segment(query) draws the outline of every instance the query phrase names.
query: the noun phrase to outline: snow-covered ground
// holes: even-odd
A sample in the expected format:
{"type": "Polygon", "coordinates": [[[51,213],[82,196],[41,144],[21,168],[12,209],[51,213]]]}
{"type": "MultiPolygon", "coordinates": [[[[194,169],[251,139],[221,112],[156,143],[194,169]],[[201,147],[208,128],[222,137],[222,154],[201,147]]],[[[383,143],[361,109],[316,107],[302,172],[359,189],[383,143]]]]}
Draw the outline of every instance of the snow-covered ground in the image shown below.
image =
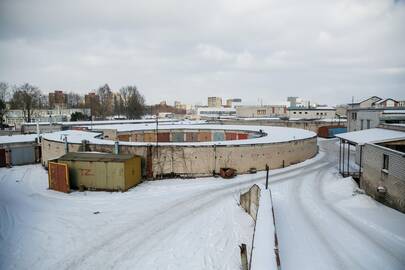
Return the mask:
{"type": "MultiPolygon", "coordinates": [[[[239,176],[233,179],[208,178],[184,180],[166,180],[143,183],[125,193],[89,192],[65,194],[47,190],[47,175],[40,165],[0,168],[0,269],[240,269],[239,243],[247,243],[249,250],[254,226],[251,218],[238,206],[239,194],[253,184],[264,182],[264,173],[239,176]]],[[[282,269],[405,269],[405,215],[378,203],[365,195],[357,193],[355,184],[351,178],[342,179],[337,172],[337,146],[334,140],[321,140],[321,153],[313,159],[287,168],[271,171],[270,175],[280,252],[282,269]]]]}

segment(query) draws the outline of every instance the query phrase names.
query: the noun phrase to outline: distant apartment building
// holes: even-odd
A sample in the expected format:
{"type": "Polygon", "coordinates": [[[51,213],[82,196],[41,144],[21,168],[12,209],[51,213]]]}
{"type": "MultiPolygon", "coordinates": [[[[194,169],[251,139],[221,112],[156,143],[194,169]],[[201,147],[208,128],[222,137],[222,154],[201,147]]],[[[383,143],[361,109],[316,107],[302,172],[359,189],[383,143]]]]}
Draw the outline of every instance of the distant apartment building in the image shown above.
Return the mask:
{"type": "Polygon", "coordinates": [[[327,107],[305,108],[298,108],[300,107],[292,108],[291,107],[287,109],[288,113],[288,117],[291,119],[332,119],[336,118],[336,109],[331,107],[327,107]]]}
{"type": "Polygon", "coordinates": [[[287,115],[287,107],[283,105],[265,105],[263,106],[237,106],[235,107],[236,111],[236,115],[237,117],[246,118],[250,118],[271,117],[286,117],[287,115]]]}
{"type": "Polygon", "coordinates": [[[235,108],[215,107],[200,107],[198,108],[197,109],[197,116],[201,119],[208,119],[227,118],[232,118],[236,117],[236,110],[235,108]]]}
{"type": "Polygon", "coordinates": [[[64,92],[60,90],[57,90],[52,93],[49,93],[48,97],[49,101],[49,104],[50,108],[61,107],[63,108],[67,106],[67,100],[68,100],[67,96],[64,92]]]}
{"type": "MultiPolygon", "coordinates": [[[[72,113],[79,112],[87,116],[90,116],[90,108],[81,108],[73,109],[61,108],[59,107],[55,109],[39,109],[32,111],[31,122],[48,122],[52,123],[59,122],[69,121],[72,113]]],[[[18,128],[20,127],[22,123],[26,122],[24,116],[23,110],[10,110],[4,115],[5,123],[11,126],[18,128]]]]}
{"type": "Polygon", "coordinates": [[[213,107],[218,108],[222,107],[222,98],[220,97],[208,97],[208,107],[215,108],[213,107]]]}
{"type": "Polygon", "coordinates": [[[95,92],[91,92],[85,95],[85,107],[91,107],[93,104],[98,103],[99,103],[100,99],[99,94],[98,96],[95,92]]]}
{"type": "Polygon", "coordinates": [[[373,128],[378,126],[378,125],[387,123],[390,124],[401,123],[405,123],[405,107],[400,106],[401,103],[391,98],[383,99],[379,97],[374,96],[357,103],[352,103],[348,104],[347,113],[347,125],[348,131],[355,131],[373,128]]]}
{"type": "Polygon", "coordinates": [[[230,98],[232,99],[227,99],[226,102],[225,107],[235,107],[241,104],[242,100],[243,99],[237,98],[230,98]]]}
{"type": "Polygon", "coordinates": [[[308,108],[317,107],[317,104],[314,102],[308,101],[310,100],[305,100],[301,98],[297,97],[287,97],[287,101],[289,104],[289,108],[308,108]]]}

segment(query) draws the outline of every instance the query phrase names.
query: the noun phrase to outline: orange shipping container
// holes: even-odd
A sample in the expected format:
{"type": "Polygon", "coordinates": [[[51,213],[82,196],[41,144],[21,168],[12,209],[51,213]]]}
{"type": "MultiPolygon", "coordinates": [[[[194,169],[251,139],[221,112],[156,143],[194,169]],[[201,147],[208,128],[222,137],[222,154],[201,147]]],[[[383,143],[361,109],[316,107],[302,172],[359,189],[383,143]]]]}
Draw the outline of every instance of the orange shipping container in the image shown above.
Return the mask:
{"type": "Polygon", "coordinates": [[[199,132],[198,135],[198,141],[201,142],[208,141],[212,141],[212,137],[211,132],[199,132]]]}

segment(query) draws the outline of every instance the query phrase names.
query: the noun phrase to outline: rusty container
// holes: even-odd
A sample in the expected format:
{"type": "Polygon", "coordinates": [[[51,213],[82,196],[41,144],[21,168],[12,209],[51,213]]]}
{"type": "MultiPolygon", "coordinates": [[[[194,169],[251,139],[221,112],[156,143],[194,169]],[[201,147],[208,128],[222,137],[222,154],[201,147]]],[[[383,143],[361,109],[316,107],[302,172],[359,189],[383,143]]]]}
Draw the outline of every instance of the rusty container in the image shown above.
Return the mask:
{"type": "Polygon", "coordinates": [[[126,141],[126,142],[130,141],[130,139],[131,135],[127,134],[121,134],[117,135],[118,140],[121,141],[126,141]]]}
{"type": "Polygon", "coordinates": [[[149,133],[144,133],[143,141],[146,142],[156,142],[156,133],[148,132],[149,133]]]}
{"type": "Polygon", "coordinates": [[[237,133],[233,132],[225,132],[225,139],[228,140],[236,140],[237,138],[237,133]]]}
{"type": "Polygon", "coordinates": [[[198,140],[199,142],[212,141],[212,136],[210,130],[209,132],[203,131],[202,131],[198,133],[198,140]]]}
{"type": "Polygon", "coordinates": [[[70,188],[77,189],[81,186],[87,189],[92,190],[125,191],[141,182],[141,158],[138,156],[127,154],[119,154],[95,153],[83,152],[79,153],[71,152],[57,159],[57,162],[68,166],[69,172],[70,188]]]}
{"type": "Polygon", "coordinates": [[[238,133],[238,140],[241,140],[248,139],[248,134],[246,133],[238,133]]]}
{"type": "Polygon", "coordinates": [[[170,133],[168,132],[160,132],[157,134],[158,142],[170,142],[170,133]]]}
{"type": "Polygon", "coordinates": [[[198,140],[198,133],[196,132],[187,132],[186,135],[186,141],[189,142],[197,142],[198,140]]]}
{"type": "Polygon", "coordinates": [[[175,131],[177,132],[172,132],[172,142],[184,142],[184,132],[183,132],[175,131]]]}
{"type": "Polygon", "coordinates": [[[236,170],[232,168],[220,168],[220,175],[221,177],[226,179],[233,178],[235,176],[236,172],[236,170]]]}

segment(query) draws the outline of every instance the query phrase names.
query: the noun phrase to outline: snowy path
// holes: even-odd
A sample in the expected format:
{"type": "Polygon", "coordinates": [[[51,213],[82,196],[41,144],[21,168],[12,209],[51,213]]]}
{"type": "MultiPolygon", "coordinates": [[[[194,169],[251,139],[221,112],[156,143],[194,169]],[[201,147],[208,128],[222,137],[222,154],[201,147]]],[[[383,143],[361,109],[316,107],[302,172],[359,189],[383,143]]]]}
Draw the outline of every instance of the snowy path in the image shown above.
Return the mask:
{"type": "MultiPolygon", "coordinates": [[[[336,155],[327,154],[319,162],[327,162],[325,166],[314,172],[307,169],[295,181],[288,181],[272,187],[274,202],[281,260],[283,269],[405,269],[405,215],[377,203],[364,195],[351,195],[356,184],[349,178],[341,180],[336,168],[336,155]]],[[[322,152],[335,153],[337,146],[333,141],[322,141],[320,144],[322,152]]]]}
{"type": "MultiPolygon", "coordinates": [[[[126,193],[86,192],[82,193],[77,192],[67,195],[47,190],[47,176],[40,166],[25,166],[0,170],[0,269],[240,269],[239,246],[242,242],[250,245],[253,228],[251,218],[238,207],[239,193],[255,183],[264,181],[264,174],[246,175],[230,180],[207,178],[192,180],[167,180],[144,183],[126,193]]],[[[335,163],[337,147],[334,141],[320,141],[321,153],[314,159],[283,169],[271,171],[270,178],[276,214],[276,219],[282,265],[282,269],[405,269],[405,215],[377,203],[364,195],[352,196],[354,185],[352,181],[338,177],[335,163]]]]}

